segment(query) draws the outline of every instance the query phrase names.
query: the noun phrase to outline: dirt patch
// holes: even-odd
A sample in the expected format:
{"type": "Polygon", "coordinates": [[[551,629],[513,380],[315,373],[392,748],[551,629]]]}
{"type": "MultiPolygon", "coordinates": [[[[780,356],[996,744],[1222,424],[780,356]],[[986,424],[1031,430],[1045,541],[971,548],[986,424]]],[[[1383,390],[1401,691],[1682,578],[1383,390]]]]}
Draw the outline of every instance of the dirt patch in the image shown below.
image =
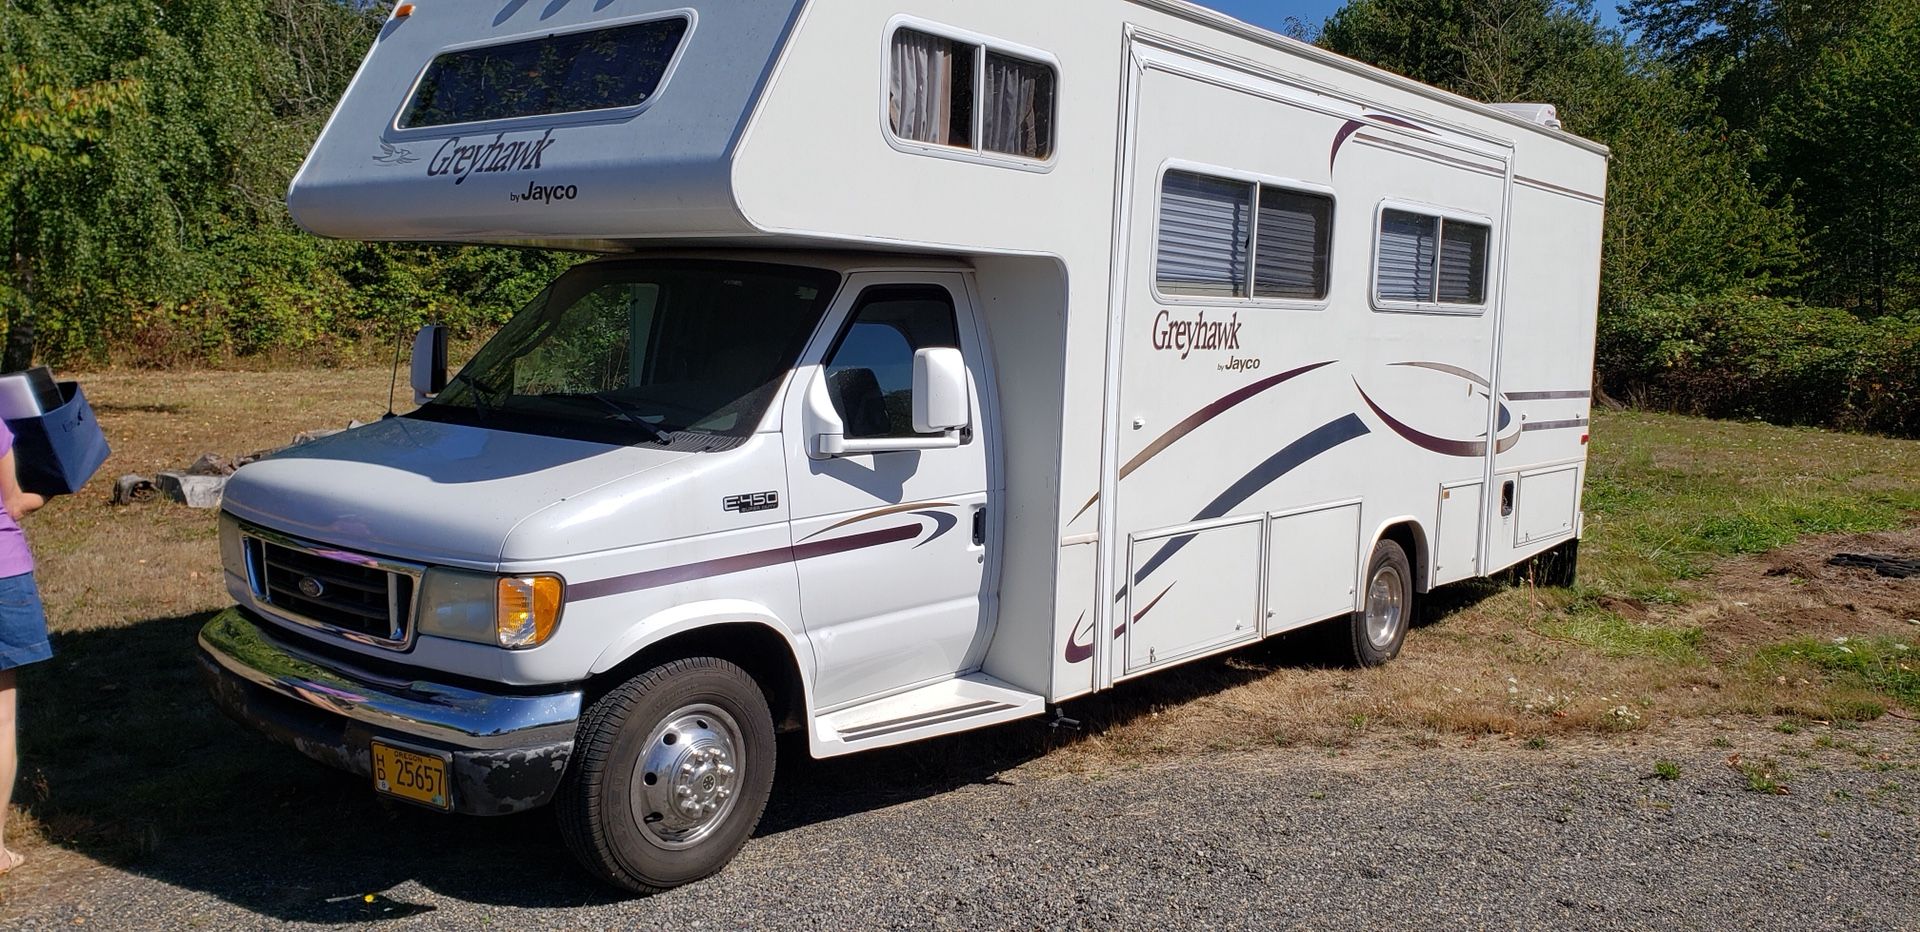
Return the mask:
{"type": "Polygon", "coordinates": [[[1717,659],[1737,657],[1757,647],[1802,637],[1822,638],[1885,635],[1904,639],[1919,638],[1920,580],[1883,577],[1869,568],[1830,565],[1829,559],[1840,553],[1868,553],[1920,559],[1920,524],[1900,530],[1880,533],[1816,536],[1768,553],[1724,562],[1700,588],[1710,597],[1682,611],[1676,622],[1699,626],[1705,634],[1704,649],[1717,659]]]}

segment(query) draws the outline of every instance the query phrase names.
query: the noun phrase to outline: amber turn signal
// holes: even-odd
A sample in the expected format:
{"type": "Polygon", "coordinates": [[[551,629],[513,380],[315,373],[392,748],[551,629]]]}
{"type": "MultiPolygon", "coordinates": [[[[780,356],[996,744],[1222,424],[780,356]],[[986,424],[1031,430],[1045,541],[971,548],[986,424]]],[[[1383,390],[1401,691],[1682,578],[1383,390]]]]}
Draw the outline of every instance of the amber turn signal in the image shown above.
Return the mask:
{"type": "Polygon", "coordinates": [[[525,649],[539,646],[549,639],[557,628],[562,602],[563,583],[557,576],[524,576],[499,579],[496,603],[496,623],[498,643],[504,648],[525,649]]]}

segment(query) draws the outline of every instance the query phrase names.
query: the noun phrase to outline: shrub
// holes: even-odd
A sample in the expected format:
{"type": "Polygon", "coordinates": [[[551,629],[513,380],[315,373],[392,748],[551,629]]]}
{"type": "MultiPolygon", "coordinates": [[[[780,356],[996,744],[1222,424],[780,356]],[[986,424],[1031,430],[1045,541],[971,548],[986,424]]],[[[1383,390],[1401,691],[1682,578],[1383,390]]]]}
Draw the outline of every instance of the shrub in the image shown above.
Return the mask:
{"type": "Polygon", "coordinates": [[[1920,321],[1891,317],[1865,321],[1843,310],[1811,307],[1792,300],[1729,294],[1711,297],[1658,296],[1624,304],[1601,316],[1598,359],[1603,384],[1615,395],[1636,404],[1705,416],[1759,418],[1779,423],[1816,425],[1920,437],[1920,321]]]}

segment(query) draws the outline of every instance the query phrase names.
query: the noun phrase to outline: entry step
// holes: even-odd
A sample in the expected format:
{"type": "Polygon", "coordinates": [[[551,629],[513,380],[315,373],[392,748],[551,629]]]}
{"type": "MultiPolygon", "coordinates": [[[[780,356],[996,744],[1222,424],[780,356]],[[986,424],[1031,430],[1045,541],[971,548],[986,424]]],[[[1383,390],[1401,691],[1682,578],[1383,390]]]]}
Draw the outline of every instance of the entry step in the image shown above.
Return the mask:
{"type": "Polygon", "coordinates": [[[825,757],[873,749],[1040,715],[1046,706],[1044,696],[1019,690],[984,674],[973,674],[869,702],[816,718],[814,735],[816,755],[825,757]]]}

